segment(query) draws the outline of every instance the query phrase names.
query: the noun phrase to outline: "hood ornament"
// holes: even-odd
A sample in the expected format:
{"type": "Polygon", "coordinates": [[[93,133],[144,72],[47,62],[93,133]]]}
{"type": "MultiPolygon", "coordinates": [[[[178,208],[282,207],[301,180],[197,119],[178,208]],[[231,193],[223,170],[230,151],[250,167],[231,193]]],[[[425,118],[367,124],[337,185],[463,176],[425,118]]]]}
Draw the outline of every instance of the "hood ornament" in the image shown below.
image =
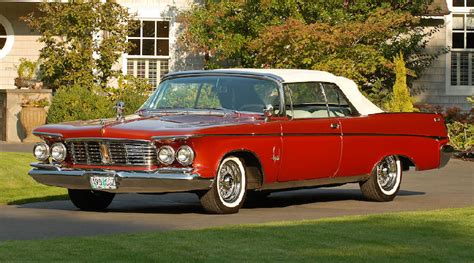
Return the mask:
{"type": "Polygon", "coordinates": [[[100,132],[101,136],[103,136],[105,132],[106,124],[106,119],[100,119],[100,126],[101,124],[100,132]]]}
{"type": "Polygon", "coordinates": [[[123,122],[125,120],[124,115],[125,103],[121,101],[120,101],[116,103],[116,105],[112,108],[116,109],[116,120],[119,121],[123,122]]]}

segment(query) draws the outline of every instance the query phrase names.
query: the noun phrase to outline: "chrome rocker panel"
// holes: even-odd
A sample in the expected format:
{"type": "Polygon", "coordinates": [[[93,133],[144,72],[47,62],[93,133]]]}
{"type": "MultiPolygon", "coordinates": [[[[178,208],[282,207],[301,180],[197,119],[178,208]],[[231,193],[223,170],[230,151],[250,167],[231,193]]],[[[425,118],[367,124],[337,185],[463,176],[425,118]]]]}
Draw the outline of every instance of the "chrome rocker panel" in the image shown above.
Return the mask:
{"type": "Polygon", "coordinates": [[[106,190],[107,192],[120,193],[160,193],[179,192],[201,190],[209,190],[212,184],[212,180],[201,178],[198,174],[190,172],[190,169],[161,169],[152,172],[130,171],[98,170],[91,170],[69,169],[50,164],[35,163],[31,163],[32,168],[28,174],[39,183],[52,186],[62,187],[70,189],[91,189],[90,182],[90,176],[114,176],[116,179],[117,189],[113,190],[106,190]]]}

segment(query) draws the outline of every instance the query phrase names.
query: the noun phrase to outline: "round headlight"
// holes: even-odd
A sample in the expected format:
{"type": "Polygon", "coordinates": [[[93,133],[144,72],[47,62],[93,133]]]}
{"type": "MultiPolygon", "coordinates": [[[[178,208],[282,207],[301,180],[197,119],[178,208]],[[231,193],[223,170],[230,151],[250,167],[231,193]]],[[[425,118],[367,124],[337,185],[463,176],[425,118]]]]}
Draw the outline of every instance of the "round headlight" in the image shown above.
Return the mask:
{"type": "Polygon", "coordinates": [[[49,147],[46,143],[43,142],[35,144],[33,151],[33,153],[35,158],[40,161],[44,161],[48,159],[49,157],[49,147]]]}
{"type": "Polygon", "coordinates": [[[162,146],[158,151],[158,160],[162,163],[166,165],[169,165],[173,163],[175,159],[175,153],[174,149],[170,146],[162,146]]]}
{"type": "Polygon", "coordinates": [[[194,160],[194,153],[190,146],[184,145],[186,146],[181,146],[178,150],[176,154],[176,158],[179,163],[185,166],[192,164],[192,163],[194,160]]]}
{"type": "Polygon", "coordinates": [[[61,162],[65,160],[67,154],[67,150],[65,145],[62,143],[56,143],[52,145],[51,150],[51,156],[53,160],[57,162],[61,162]]]}

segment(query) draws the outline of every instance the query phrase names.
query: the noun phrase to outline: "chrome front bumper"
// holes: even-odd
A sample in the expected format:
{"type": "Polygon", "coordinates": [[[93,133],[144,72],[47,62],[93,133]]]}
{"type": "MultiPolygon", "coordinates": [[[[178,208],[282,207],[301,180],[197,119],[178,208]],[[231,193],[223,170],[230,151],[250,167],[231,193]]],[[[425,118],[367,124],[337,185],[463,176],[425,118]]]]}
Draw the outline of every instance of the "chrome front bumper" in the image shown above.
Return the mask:
{"type": "Polygon", "coordinates": [[[31,163],[32,168],[28,174],[39,183],[52,186],[62,187],[70,189],[91,189],[90,180],[90,176],[111,176],[115,177],[117,189],[113,190],[105,190],[109,192],[120,193],[161,193],[190,191],[210,189],[213,180],[201,178],[198,174],[193,173],[188,169],[161,169],[152,172],[138,171],[122,171],[104,170],[85,170],[62,168],[51,164],[31,163]]]}

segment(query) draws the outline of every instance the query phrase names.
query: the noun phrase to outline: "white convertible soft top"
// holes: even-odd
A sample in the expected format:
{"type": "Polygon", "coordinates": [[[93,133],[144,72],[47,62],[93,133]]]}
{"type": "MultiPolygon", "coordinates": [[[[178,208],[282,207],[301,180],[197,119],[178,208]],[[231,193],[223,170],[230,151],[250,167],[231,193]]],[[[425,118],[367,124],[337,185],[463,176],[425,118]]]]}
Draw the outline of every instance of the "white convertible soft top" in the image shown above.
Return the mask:
{"type": "Polygon", "coordinates": [[[229,71],[246,73],[272,74],[282,79],[284,83],[313,82],[327,82],[336,84],[341,90],[347,98],[360,114],[365,115],[384,112],[382,110],[362,95],[354,81],[343,77],[336,76],[328,72],[311,70],[287,69],[247,69],[240,68],[238,69],[220,69],[216,71],[229,71]]]}

